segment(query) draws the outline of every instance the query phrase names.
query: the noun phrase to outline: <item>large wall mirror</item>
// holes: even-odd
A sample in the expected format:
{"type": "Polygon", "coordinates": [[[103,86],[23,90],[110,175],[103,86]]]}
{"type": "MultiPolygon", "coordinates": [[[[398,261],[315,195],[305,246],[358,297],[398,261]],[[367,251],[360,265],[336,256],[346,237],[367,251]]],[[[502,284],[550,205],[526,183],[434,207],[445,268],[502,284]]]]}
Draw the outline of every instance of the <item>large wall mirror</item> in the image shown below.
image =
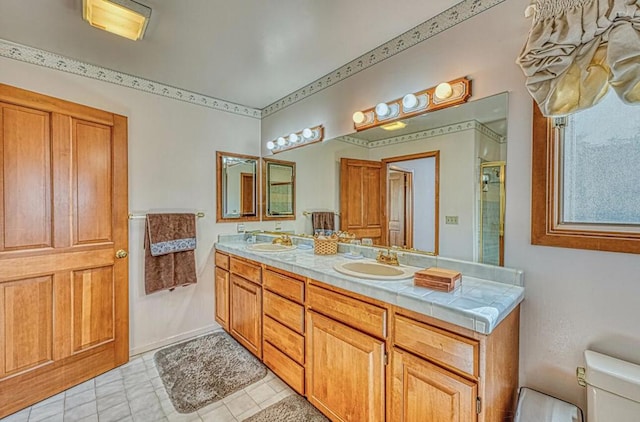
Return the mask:
{"type": "MultiPolygon", "coordinates": [[[[413,189],[415,193],[411,217],[415,225],[417,221],[433,221],[432,235],[413,232],[413,248],[451,258],[502,265],[504,252],[504,221],[507,137],[507,92],[480,99],[473,99],[465,104],[406,119],[404,127],[391,131],[378,127],[301,148],[280,153],[279,157],[297,163],[298,194],[296,198],[298,213],[294,228],[297,233],[312,234],[311,218],[305,216],[305,211],[328,210],[341,213],[341,162],[343,158],[380,163],[381,170],[384,162],[399,157],[438,152],[438,187],[439,193],[437,202],[427,210],[424,206],[417,206],[415,198],[428,196],[428,186],[421,187],[414,179],[413,189]],[[434,244],[424,244],[427,238],[434,238],[434,244]]],[[[388,231],[393,229],[387,204],[382,204],[383,196],[389,194],[387,169],[377,190],[380,200],[378,217],[380,233],[378,243],[390,246],[397,235],[388,231]]],[[[338,227],[342,228],[341,216],[337,218],[338,227]]],[[[405,240],[396,242],[410,246],[405,240]]]]}
{"type": "Polygon", "coordinates": [[[260,219],[258,195],[259,177],[259,157],[218,151],[216,155],[217,160],[217,211],[216,222],[224,222],[256,221],[260,219]]]}
{"type": "Polygon", "coordinates": [[[296,163],[288,161],[278,160],[267,158],[263,158],[263,187],[262,191],[263,201],[262,207],[263,213],[263,220],[295,220],[295,193],[296,163]]]}

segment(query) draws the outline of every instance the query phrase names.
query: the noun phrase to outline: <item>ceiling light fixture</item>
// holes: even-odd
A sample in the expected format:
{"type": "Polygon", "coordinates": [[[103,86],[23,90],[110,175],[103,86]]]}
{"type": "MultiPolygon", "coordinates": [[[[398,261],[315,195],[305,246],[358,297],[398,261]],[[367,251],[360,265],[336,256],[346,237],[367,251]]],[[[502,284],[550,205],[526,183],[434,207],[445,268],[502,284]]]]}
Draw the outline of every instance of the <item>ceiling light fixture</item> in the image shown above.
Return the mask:
{"type": "Polygon", "coordinates": [[[383,129],[389,131],[397,130],[405,128],[408,125],[404,122],[400,121],[396,121],[394,122],[385,124],[380,126],[383,129]]]}
{"type": "Polygon", "coordinates": [[[279,137],[274,141],[268,141],[266,144],[266,148],[274,154],[287,150],[314,143],[322,141],[324,137],[324,129],[322,125],[309,128],[306,128],[301,131],[292,133],[285,137],[283,136],[279,137]]]}
{"type": "Polygon", "coordinates": [[[83,0],[83,18],[92,26],[115,34],[133,40],[138,40],[142,39],[151,15],[151,8],[131,0],[83,0]]]}
{"type": "Polygon", "coordinates": [[[466,102],[471,95],[471,81],[466,78],[459,78],[448,82],[444,82],[419,92],[407,94],[401,98],[391,101],[378,103],[375,107],[355,112],[352,117],[356,131],[359,131],[378,126],[391,130],[399,129],[399,126],[388,125],[405,118],[422,114],[444,108],[458,105],[466,102]]]}

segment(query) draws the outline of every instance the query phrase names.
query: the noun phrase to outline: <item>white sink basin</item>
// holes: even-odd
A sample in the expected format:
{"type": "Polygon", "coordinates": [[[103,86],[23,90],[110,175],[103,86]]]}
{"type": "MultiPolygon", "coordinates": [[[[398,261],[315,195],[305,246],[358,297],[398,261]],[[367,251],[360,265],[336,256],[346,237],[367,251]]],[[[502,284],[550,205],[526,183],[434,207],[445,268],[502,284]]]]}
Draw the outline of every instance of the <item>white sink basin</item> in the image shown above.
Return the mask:
{"type": "Polygon", "coordinates": [[[247,248],[248,250],[260,252],[279,252],[288,251],[296,249],[296,245],[287,246],[287,245],[268,243],[255,243],[257,244],[248,245],[247,248]]]}
{"type": "Polygon", "coordinates": [[[413,277],[418,268],[403,266],[393,266],[370,261],[365,262],[342,262],[334,265],[334,269],[339,272],[348,275],[361,278],[379,280],[398,280],[407,279],[413,277]]]}

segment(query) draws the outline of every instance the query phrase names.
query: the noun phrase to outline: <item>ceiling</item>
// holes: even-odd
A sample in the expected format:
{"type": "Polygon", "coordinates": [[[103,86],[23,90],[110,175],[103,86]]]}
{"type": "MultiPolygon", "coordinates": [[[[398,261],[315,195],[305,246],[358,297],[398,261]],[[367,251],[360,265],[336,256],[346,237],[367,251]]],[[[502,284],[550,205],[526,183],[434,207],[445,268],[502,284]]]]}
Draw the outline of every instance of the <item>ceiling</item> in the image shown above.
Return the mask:
{"type": "Polygon", "coordinates": [[[136,0],[153,8],[150,22],[143,40],[134,42],[91,27],[82,18],[82,0],[0,0],[0,38],[66,56],[71,58],[254,108],[263,108],[456,4],[459,0],[401,0],[393,2],[384,0],[136,0]]]}

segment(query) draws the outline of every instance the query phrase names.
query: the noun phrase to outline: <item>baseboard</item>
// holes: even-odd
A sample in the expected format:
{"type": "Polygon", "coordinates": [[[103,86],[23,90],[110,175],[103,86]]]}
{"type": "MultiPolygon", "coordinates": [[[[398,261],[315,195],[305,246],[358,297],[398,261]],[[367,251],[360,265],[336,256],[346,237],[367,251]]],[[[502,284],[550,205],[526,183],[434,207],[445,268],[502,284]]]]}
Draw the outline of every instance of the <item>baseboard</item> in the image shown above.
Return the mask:
{"type": "Polygon", "coordinates": [[[173,336],[169,337],[165,339],[142,346],[136,347],[130,349],[130,357],[162,347],[166,346],[211,332],[221,329],[220,325],[216,323],[210,325],[173,336]]]}

